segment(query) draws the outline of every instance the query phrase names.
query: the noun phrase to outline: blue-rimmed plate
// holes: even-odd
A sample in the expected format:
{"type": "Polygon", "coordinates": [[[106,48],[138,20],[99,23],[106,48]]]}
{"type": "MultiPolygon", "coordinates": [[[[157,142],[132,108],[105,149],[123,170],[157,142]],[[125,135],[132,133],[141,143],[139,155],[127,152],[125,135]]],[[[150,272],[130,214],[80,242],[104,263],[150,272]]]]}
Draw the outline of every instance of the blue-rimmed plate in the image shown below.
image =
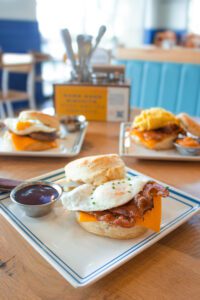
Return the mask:
{"type": "Polygon", "coordinates": [[[0,200],[7,198],[9,194],[6,192],[4,192],[0,191],[0,200]]]}
{"type": "MultiPolygon", "coordinates": [[[[10,201],[9,197],[1,201],[1,211],[3,215],[38,252],[68,281],[75,287],[79,287],[91,284],[112,271],[146,249],[186,221],[200,209],[200,200],[194,197],[188,195],[170,186],[170,197],[163,199],[162,203],[163,207],[162,212],[162,224],[160,234],[149,230],[143,235],[135,239],[127,240],[114,240],[93,235],[83,230],[75,221],[73,213],[67,213],[59,202],[52,213],[40,218],[32,218],[28,217],[22,212],[10,201]]],[[[64,179],[64,170],[59,170],[34,179],[56,181],[64,179]]],[[[140,173],[127,168],[128,176],[136,176],[140,173]]]]}

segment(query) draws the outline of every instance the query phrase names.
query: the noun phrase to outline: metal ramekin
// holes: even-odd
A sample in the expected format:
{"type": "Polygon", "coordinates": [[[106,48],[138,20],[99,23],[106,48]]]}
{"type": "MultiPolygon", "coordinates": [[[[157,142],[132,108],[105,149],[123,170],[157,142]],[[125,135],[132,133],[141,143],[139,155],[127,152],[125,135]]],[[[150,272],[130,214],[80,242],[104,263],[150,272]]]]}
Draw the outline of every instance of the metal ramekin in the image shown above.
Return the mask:
{"type": "Polygon", "coordinates": [[[27,216],[32,217],[40,217],[45,215],[49,213],[52,209],[56,201],[59,200],[59,199],[62,194],[63,190],[61,186],[57,184],[49,182],[39,181],[32,181],[34,182],[29,182],[23,183],[19,185],[11,191],[10,197],[13,203],[14,203],[20,207],[20,209],[24,211],[27,216]],[[16,192],[23,188],[28,186],[37,185],[37,184],[42,185],[47,185],[53,187],[58,193],[58,197],[56,198],[51,202],[43,204],[35,205],[23,204],[17,201],[15,196],[16,192]]]}
{"type": "Polygon", "coordinates": [[[81,115],[74,115],[72,116],[65,116],[60,119],[60,123],[63,124],[68,132],[72,132],[79,131],[84,125],[85,127],[86,120],[85,116],[81,115]]]}
{"type": "Polygon", "coordinates": [[[177,143],[174,143],[174,145],[179,153],[182,155],[187,156],[195,156],[200,155],[200,146],[199,148],[197,147],[186,147],[182,146],[177,143]]]}

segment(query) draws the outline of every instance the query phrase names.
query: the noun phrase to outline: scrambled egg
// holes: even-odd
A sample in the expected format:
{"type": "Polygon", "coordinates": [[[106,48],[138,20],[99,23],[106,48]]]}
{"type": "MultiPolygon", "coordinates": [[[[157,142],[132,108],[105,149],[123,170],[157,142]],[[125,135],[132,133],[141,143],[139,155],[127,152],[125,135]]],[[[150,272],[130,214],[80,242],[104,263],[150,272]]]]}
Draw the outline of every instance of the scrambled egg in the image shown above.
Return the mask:
{"type": "Polygon", "coordinates": [[[152,108],[144,110],[143,110],[140,115],[136,116],[136,117],[133,123],[133,128],[137,128],[141,131],[148,130],[152,130],[160,128],[170,124],[175,124],[179,125],[181,123],[180,122],[172,113],[165,110],[161,108],[152,108]]]}

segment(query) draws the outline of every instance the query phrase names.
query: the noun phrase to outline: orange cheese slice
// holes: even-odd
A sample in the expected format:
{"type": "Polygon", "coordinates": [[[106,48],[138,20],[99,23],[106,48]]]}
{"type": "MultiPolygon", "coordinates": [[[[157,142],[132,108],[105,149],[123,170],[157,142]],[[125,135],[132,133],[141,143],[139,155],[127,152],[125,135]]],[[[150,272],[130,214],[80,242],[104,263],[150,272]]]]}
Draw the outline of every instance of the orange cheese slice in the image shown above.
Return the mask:
{"type": "Polygon", "coordinates": [[[27,136],[20,136],[13,133],[11,133],[11,139],[14,145],[15,149],[19,151],[23,151],[31,149],[32,145],[39,143],[41,146],[44,145],[48,148],[53,148],[57,147],[57,144],[53,141],[50,142],[46,141],[38,141],[27,136]]]}
{"type": "Polygon", "coordinates": [[[161,217],[161,209],[162,203],[161,196],[154,196],[154,208],[146,212],[143,219],[139,219],[136,221],[136,225],[140,225],[150,229],[154,231],[159,232],[160,231],[161,217]]]}
{"type": "Polygon", "coordinates": [[[96,217],[87,213],[83,212],[79,212],[79,221],[82,222],[95,222],[97,221],[96,217]]]}
{"type": "MultiPolygon", "coordinates": [[[[153,209],[146,212],[143,219],[137,219],[135,225],[138,225],[143,226],[156,232],[159,232],[160,230],[161,218],[161,196],[154,196],[154,207],[153,209]]],[[[87,213],[83,212],[79,212],[79,221],[82,222],[94,222],[98,220],[93,216],[87,213]]]]}
{"type": "Polygon", "coordinates": [[[131,131],[131,134],[138,136],[141,142],[147,147],[151,149],[153,149],[155,145],[157,142],[156,140],[152,139],[145,140],[143,134],[143,132],[140,132],[134,129],[131,131]]]}

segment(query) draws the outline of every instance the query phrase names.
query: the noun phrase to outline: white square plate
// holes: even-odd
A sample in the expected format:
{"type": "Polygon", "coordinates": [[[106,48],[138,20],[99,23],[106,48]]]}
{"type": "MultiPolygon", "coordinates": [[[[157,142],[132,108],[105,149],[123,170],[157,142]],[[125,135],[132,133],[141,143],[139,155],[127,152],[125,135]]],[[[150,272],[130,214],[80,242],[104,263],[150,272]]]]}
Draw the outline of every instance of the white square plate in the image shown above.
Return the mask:
{"type": "MultiPolygon", "coordinates": [[[[199,210],[200,206],[200,200],[179,191],[170,186],[170,196],[162,200],[162,221],[161,230],[158,234],[150,230],[138,238],[129,240],[116,240],[95,236],[83,230],[76,222],[73,213],[65,212],[60,201],[52,212],[44,217],[36,218],[27,217],[21,210],[12,203],[9,196],[0,202],[0,210],[3,215],[38,252],[68,281],[75,287],[85,286],[91,284],[112,271],[146,249],[179,226],[187,220],[199,210]]],[[[64,178],[64,170],[58,170],[54,172],[47,174],[38,178],[43,180],[56,181],[64,178]]],[[[129,176],[136,176],[140,174],[133,170],[127,168],[127,172],[129,176]]]]}
{"type": "Polygon", "coordinates": [[[79,131],[72,133],[66,133],[64,126],[61,125],[61,131],[67,137],[62,139],[58,139],[58,147],[53,149],[42,151],[19,151],[15,150],[4,142],[3,135],[4,133],[2,129],[0,132],[0,155],[12,156],[16,156],[47,157],[70,157],[78,155],[81,149],[87,129],[88,125],[88,122],[85,122],[85,125],[79,131]]]}
{"type": "Polygon", "coordinates": [[[125,156],[132,157],[140,159],[163,160],[169,160],[196,161],[200,161],[200,155],[198,156],[184,156],[180,154],[176,151],[175,147],[174,149],[166,150],[162,150],[158,151],[149,149],[146,148],[136,144],[131,138],[129,132],[130,126],[131,128],[131,123],[121,123],[120,131],[119,146],[119,153],[121,156],[125,156]]]}

